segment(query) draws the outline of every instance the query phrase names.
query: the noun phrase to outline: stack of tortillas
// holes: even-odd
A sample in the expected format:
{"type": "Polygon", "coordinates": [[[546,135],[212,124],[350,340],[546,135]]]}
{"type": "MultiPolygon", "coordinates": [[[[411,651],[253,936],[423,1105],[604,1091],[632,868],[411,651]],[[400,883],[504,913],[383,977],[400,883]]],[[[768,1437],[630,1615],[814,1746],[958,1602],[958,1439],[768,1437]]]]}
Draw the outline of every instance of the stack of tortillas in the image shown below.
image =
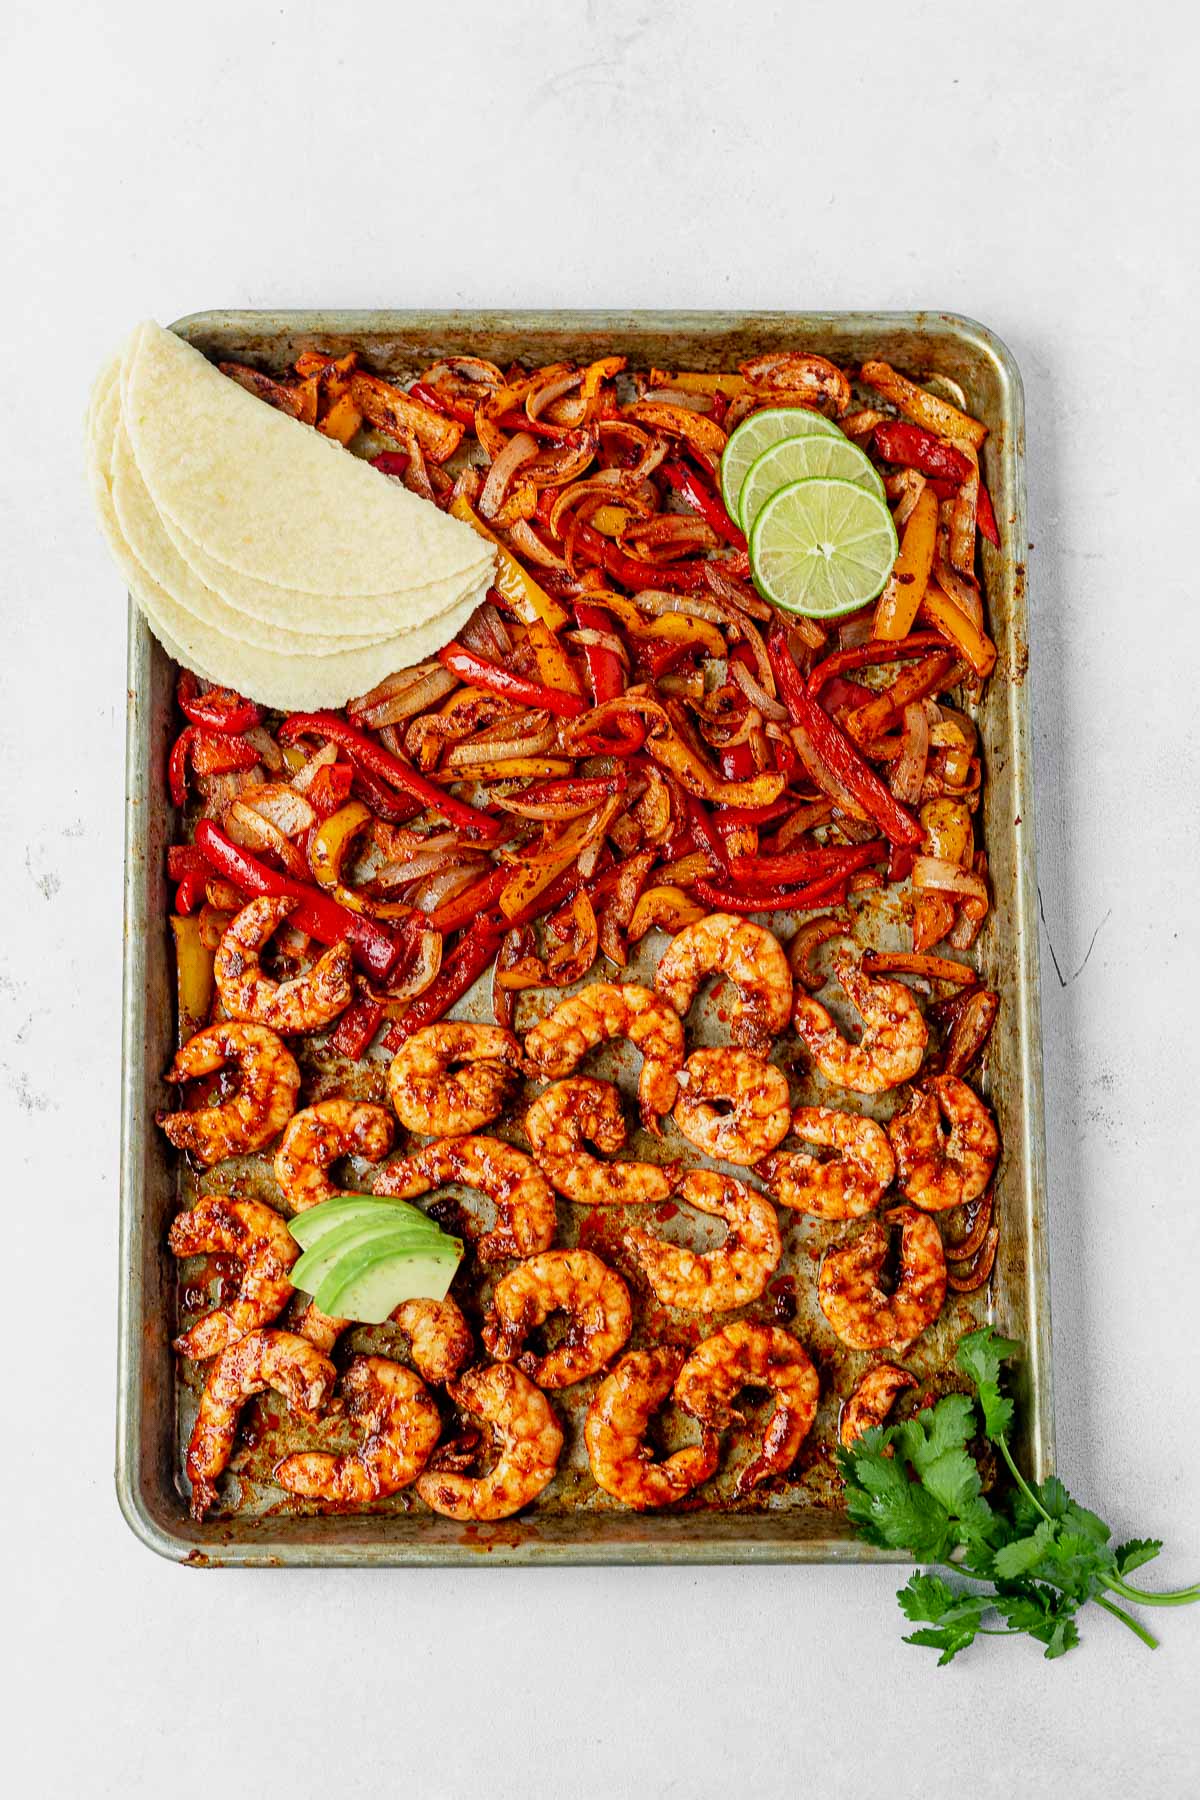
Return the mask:
{"type": "Polygon", "coordinates": [[[437,653],[484,598],[494,572],[494,550],[482,537],[328,438],[264,403],[224,375],[185,341],[151,322],[140,326],[95,384],[87,425],[89,475],[100,523],[128,586],[155,636],[173,658],[205,678],[281,710],[336,707],[388,676],[437,653]]]}

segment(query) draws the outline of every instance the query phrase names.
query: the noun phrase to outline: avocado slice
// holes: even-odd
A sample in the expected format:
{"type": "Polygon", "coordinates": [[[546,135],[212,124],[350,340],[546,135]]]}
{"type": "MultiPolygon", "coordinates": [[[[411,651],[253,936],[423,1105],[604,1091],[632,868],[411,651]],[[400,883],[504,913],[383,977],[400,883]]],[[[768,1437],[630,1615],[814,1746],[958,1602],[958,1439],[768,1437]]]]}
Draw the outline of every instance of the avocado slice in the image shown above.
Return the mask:
{"type": "Polygon", "coordinates": [[[324,1278],[334,1267],[347,1250],[376,1240],[411,1245],[414,1249],[429,1250],[444,1242],[444,1234],[436,1227],[431,1232],[425,1223],[418,1227],[386,1217],[371,1217],[366,1220],[354,1219],[323,1235],[313,1247],[305,1252],[291,1268],[288,1277],[293,1287],[314,1295],[324,1278]]]}
{"type": "Polygon", "coordinates": [[[331,1316],[372,1324],[383,1323],[399,1303],[409,1298],[445,1299],[462,1255],[462,1243],[447,1236],[440,1247],[419,1249],[399,1241],[371,1241],[348,1251],[322,1285],[315,1299],[319,1308],[331,1316]]]}
{"type": "Polygon", "coordinates": [[[352,1221],[385,1218],[392,1222],[406,1221],[427,1226],[432,1233],[440,1229],[434,1220],[406,1201],[372,1196],[348,1194],[319,1204],[301,1213],[288,1222],[291,1235],[304,1250],[308,1250],[329,1232],[352,1221]]]}

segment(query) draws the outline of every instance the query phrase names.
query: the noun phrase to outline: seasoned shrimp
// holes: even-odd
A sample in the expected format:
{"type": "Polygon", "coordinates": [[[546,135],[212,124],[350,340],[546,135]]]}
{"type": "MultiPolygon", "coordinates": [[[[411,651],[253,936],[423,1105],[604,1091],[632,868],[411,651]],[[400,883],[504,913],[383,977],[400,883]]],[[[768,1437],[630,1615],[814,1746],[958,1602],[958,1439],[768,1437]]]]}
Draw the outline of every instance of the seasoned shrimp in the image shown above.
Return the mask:
{"type": "MultiPolygon", "coordinates": [[[[390,1322],[409,1336],[412,1364],[425,1382],[440,1384],[450,1382],[470,1360],[474,1346],[471,1330],[457,1303],[449,1297],[443,1300],[412,1299],[399,1303],[390,1316],[390,1322]]],[[[309,1298],[290,1327],[328,1354],[351,1321],[324,1314],[309,1298]]]]}
{"type": "Polygon", "coordinates": [[[695,1050],[686,1062],[680,1082],[681,1091],[672,1114],[676,1125],[686,1139],[713,1159],[750,1166],[776,1147],[786,1137],[791,1120],[788,1081],[781,1071],[758,1055],[742,1049],[707,1048],[695,1050]],[[730,1106],[731,1111],[720,1111],[713,1101],[730,1106]]]}
{"type": "Polygon", "coordinates": [[[734,1484],[734,1494],[741,1498],[766,1477],[784,1472],[791,1466],[815,1418],[820,1386],[816,1370],[802,1344],[784,1329],[739,1319],[703,1341],[689,1357],[676,1382],[675,1393],[679,1405],[712,1429],[719,1430],[742,1418],[732,1403],[744,1387],[765,1387],[775,1394],[775,1407],[758,1456],[741,1471],[734,1484]]]}
{"type": "Polygon", "coordinates": [[[294,1291],[286,1275],[300,1252],[281,1215],[260,1202],[214,1193],[201,1198],[192,1209],[180,1213],[172,1223],[167,1243],[177,1258],[219,1252],[239,1257],[243,1265],[239,1294],[230,1306],[212,1311],[174,1342],[175,1351],[196,1360],[219,1354],[237,1339],[277,1318],[294,1291]]]}
{"type": "Polygon", "coordinates": [[[554,1477],[563,1441],[560,1425],[545,1395],[515,1365],[500,1363],[469,1370],[447,1390],[456,1404],[490,1425],[499,1450],[498,1460],[487,1474],[476,1477],[450,1471],[428,1470],[417,1481],[417,1493],[434,1511],[459,1520],[492,1521],[510,1516],[537,1498],[554,1477]]]}
{"type": "Polygon", "coordinates": [[[499,1026],[447,1020],[415,1031],[396,1054],[388,1071],[389,1097],[397,1115],[405,1128],[423,1135],[442,1137],[462,1135],[476,1131],[498,1117],[519,1074],[521,1051],[516,1037],[499,1026]]]}
{"type": "Polygon", "coordinates": [[[365,1432],[365,1441],[353,1453],[337,1455],[321,1452],[294,1453],[284,1457],[273,1472],[278,1485],[299,1496],[335,1504],[362,1503],[386,1497],[412,1484],[423,1470],[440,1435],[441,1422],[436,1404],[418,1375],[400,1364],[375,1356],[356,1356],[348,1365],[340,1384],[346,1415],[365,1432]]]}
{"type": "Polygon", "coordinates": [[[858,962],[845,951],[834,956],[834,969],[845,993],[865,1022],[860,1043],[847,1042],[823,1005],[805,991],[797,992],[792,1016],[795,1027],[820,1073],[833,1084],[860,1093],[880,1093],[910,1079],[921,1065],[929,1030],[912,992],[899,981],[864,975],[858,962]]]}
{"type": "Polygon", "coordinates": [[[412,1199],[444,1184],[460,1183],[484,1194],[494,1201],[498,1217],[496,1226],[477,1240],[476,1251],[483,1260],[528,1256],[549,1248],[555,1235],[557,1220],[554,1194],[541,1171],[530,1157],[502,1140],[484,1136],[471,1136],[431,1142],[409,1156],[386,1165],[375,1183],[375,1194],[412,1199]]]}
{"type": "Polygon", "coordinates": [[[818,1277],[818,1301],[828,1321],[842,1342],[854,1349],[875,1349],[890,1345],[902,1353],[938,1318],[946,1293],[946,1266],[941,1236],[935,1221],[912,1206],[900,1206],[871,1221],[856,1239],[826,1252],[818,1277]],[[889,1248],[888,1225],[902,1228],[899,1280],[894,1292],[887,1295],[878,1283],[889,1248]]]}
{"type": "Polygon", "coordinates": [[[792,1113],[791,1129],[799,1139],[835,1151],[836,1155],[825,1163],[805,1153],[781,1151],[761,1161],[757,1170],[780,1205],[817,1217],[834,1220],[854,1218],[874,1210],[895,1176],[895,1161],[886,1131],[875,1120],[830,1108],[800,1106],[792,1113]]]}
{"type": "Polygon", "coordinates": [[[758,1298],[782,1258],[782,1242],[775,1210],[769,1201],[730,1176],[707,1170],[693,1170],[686,1175],[678,1191],[681,1200],[703,1212],[726,1220],[726,1239],[715,1249],[702,1255],[641,1228],[628,1231],[623,1239],[645,1273],[658,1300],[665,1305],[708,1312],[723,1311],[758,1298]]]}
{"type": "Polygon", "coordinates": [[[570,1200],[582,1205],[657,1203],[669,1197],[677,1177],[678,1165],[663,1166],[637,1162],[602,1162],[581,1147],[586,1140],[608,1154],[623,1148],[627,1134],[619,1093],[612,1083],[585,1076],[558,1081],[532,1103],[526,1117],[526,1129],[534,1155],[550,1183],[570,1200]]]}
{"type": "Polygon", "coordinates": [[[889,1363],[882,1363],[871,1368],[863,1375],[841,1409],[839,1429],[840,1441],[844,1447],[849,1447],[868,1429],[882,1424],[899,1393],[918,1385],[915,1376],[889,1363]]]}
{"type": "Polygon", "coordinates": [[[639,1097],[642,1120],[647,1129],[658,1132],[658,1119],[672,1108],[678,1095],[677,1076],[683,1062],[684,1042],[682,1023],[674,1009],[650,990],[638,985],[597,982],[563,1001],[525,1036],[525,1053],[537,1073],[550,1079],[568,1075],[591,1047],[608,1039],[626,1037],[641,1051],[644,1060],[639,1083],[639,1097]]]}
{"type": "Polygon", "coordinates": [[[681,1347],[666,1346],[628,1353],[598,1387],[586,1412],[584,1435],[592,1476],[601,1488],[637,1511],[674,1504],[714,1473],[720,1459],[717,1433],[701,1422],[699,1442],[683,1447],[657,1463],[644,1439],[651,1418],[668,1397],[687,1354],[681,1347]]]}
{"type": "Polygon", "coordinates": [[[733,983],[737,993],[731,1005],[731,1035],[737,1044],[763,1054],[787,1026],[792,1000],[792,975],[784,952],[771,931],[729,913],[714,913],[682,928],[664,952],[655,975],[655,990],[669,1000],[681,1017],[686,1015],[706,974],[721,973],[733,983]]]}
{"type": "Polygon", "coordinates": [[[596,1255],[585,1249],[558,1249],[533,1256],[504,1275],[494,1289],[491,1311],[483,1328],[484,1343],[496,1361],[513,1361],[542,1388],[566,1387],[603,1369],[627,1342],[633,1318],[627,1284],[596,1255]],[[519,1351],[528,1334],[558,1310],[567,1313],[569,1322],[564,1340],[544,1356],[519,1351]]]}
{"type": "Polygon", "coordinates": [[[261,1025],[243,1023],[213,1025],[195,1035],[177,1053],[164,1078],[173,1084],[192,1081],[214,1074],[231,1062],[237,1063],[242,1078],[238,1091],[226,1102],[192,1111],[156,1115],[169,1140],[208,1167],[228,1157],[261,1149],[275,1137],[293,1113],[301,1079],[297,1064],[277,1033],[261,1025]]]}
{"type": "Polygon", "coordinates": [[[281,984],[268,977],[261,968],[259,952],[282,922],[295,910],[300,901],[290,896],[261,896],[252,900],[235,915],[222,937],[214,958],[213,975],[222,1004],[231,1018],[259,1024],[287,1036],[320,1030],[345,1010],[353,997],[351,952],[348,941],[340,941],[326,950],[309,970],[281,984]]]}
{"type": "Polygon", "coordinates": [[[338,1097],[318,1102],[296,1113],[288,1124],[274,1158],[274,1176],[284,1198],[296,1213],[340,1196],[340,1192],[329,1179],[327,1171],[333,1163],[352,1154],[377,1163],[391,1150],[395,1126],[385,1107],[338,1097]]]}
{"type": "Polygon", "coordinates": [[[914,1093],[907,1107],[892,1118],[888,1127],[906,1197],[925,1211],[940,1211],[975,1200],[987,1189],[999,1152],[999,1139],[992,1113],[967,1084],[953,1075],[932,1078],[914,1093]],[[951,1124],[948,1138],[940,1128],[939,1109],[951,1124]]]}
{"type": "Polygon", "coordinates": [[[201,1520],[216,1498],[216,1480],[227,1466],[234,1445],[239,1415],[245,1400],[269,1387],[279,1392],[297,1416],[313,1421],[328,1402],[337,1376],[333,1363],[306,1339],[285,1331],[266,1329],[250,1332],[228,1347],[213,1364],[203,1390],[185,1461],[192,1488],[191,1511],[194,1519],[201,1520]]]}

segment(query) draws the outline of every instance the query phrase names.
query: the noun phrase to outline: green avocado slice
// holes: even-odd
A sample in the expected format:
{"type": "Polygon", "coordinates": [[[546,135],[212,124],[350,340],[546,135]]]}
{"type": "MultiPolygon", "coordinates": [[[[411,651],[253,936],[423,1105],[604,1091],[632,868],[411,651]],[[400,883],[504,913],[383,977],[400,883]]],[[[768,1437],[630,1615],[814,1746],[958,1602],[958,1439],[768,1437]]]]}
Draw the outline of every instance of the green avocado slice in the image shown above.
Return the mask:
{"type": "Polygon", "coordinates": [[[301,1213],[289,1221],[290,1233],[303,1250],[308,1250],[329,1232],[353,1221],[365,1222],[377,1218],[396,1223],[407,1221],[415,1226],[419,1224],[436,1234],[440,1229],[435,1221],[406,1201],[372,1196],[348,1194],[319,1204],[301,1213]]]}
{"type": "Polygon", "coordinates": [[[440,1248],[417,1248],[402,1241],[373,1240],[348,1251],[320,1287],[315,1299],[319,1308],[327,1314],[366,1323],[382,1323],[403,1300],[414,1298],[445,1299],[462,1255],[461,1241],[447,1237],[440,1248]]]}

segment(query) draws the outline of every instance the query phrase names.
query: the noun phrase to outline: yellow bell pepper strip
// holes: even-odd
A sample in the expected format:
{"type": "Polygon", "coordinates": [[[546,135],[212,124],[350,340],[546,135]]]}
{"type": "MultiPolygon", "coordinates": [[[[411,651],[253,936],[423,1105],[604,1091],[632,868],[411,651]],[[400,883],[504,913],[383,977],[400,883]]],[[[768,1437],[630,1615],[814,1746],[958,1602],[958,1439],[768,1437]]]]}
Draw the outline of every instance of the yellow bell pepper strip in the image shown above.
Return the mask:
{"type": "Polygon", "coordinates": [[[406,393],[376,376],[355,369],[350,376],[350,393],[355,404],[368,421],[379,430],[404,442],[414,436],[427,457],[437,464],[445,462],[458,447],[463,435],[463,427],[414,400],[406,393]]]}
{"type": "Polygon", "coordinates": [[[566,652],[556,636],[542,620],[534,620],[526,628],[527,643],[532,650],[539,681],[548,689],[582,698],[581,687],[566,652]]]}
{"type": "Polygon", "coordinates": [[[497,555],[496,588],[520,620],[527,625],[538,619],[552,632],[559,630],[568,621],[568,614],[515,559],[497,537],[482,521],[465,495],[460,494],[453,499],[448,510],[450,515],[471,526],[477,533],[495,546],[497,555]]]}
{"type": "Polygon", "coordinates": [[[916,423],[942,438],[967,440],[978,450],[988,435],[988,427],[949,403],[933,395],[909,380],[883,361],[868,361],[862,365],[861,378],[916,423]]]}
{"type": "Polygon", "coordinates": [[[452,778],[476,781],[558,777],[570,774],[571,762],[560,758],[514,757],[493,762],[472,764],[466,770],[450,771],[452,778]]]}
{"type": "Polygon", "coordinates": [[[172,915],[171,924],[175,944],[177,996],[180,1030],[186,1038],[207,1024],[214,992],[214,952],[205,947],[201,937],[199,919],[194,916],[172,915]]]}
{"type": "Polygon", "coordinates": [[[343,884],[342,871],[354,839],[376,817],[362,801],[351,800],[319,824],[310,837],[308,853],[311,870],[318,885],[330,893],[337,902],[352,912],[385,919],[400,919],[408,917],[414,909],[408,904],[370,901],[343,884]]]}
{"type": "Polygon", "coordinates": [[[496,838],[502,828],[498,821],[445,793],[408,764],[392,754],[337,713],[321,711],[312,713],[293,713],[283,721],[277,733],[280,743],[285,745],[305,736],[319,736],[342,747],[357,766],[394,789],[421,802],[452,824],[486,838],[496,838]]]}
{"type": "Polygon", "coordinates": [[[950,651],[938,651],[903,669],[891,685],[845,715],[842,722],[847,732],[860,743],[868,743],[881,736],[896,724],[907,705],[923,700],[943,689],[959,661],[950,651]]]}
{"type": "Polygon", "coordinates": [[[627,928],[627,935],[630,941],[638,941],[651,927],[658,927],[674,935],[686,925],[697,921],[705,916],[704,908],[693,901],[681,888],[668,884],[664,884],[646,889],[639,897],[627,928]]]}
{"type": "Polygon", "coordinates": [[[894,567],[877,605],[873,626],[873,638],[887,640],[902,639],[907,635],[920,609],[930,578],[936,547],[939,514],[937,497],[927,485],[921,492],[904,528],[900,549],[894,567]]]}
{"type": "Polygon", "coordinates": [[[681,392],[703,395],[721,394],[728,399],[737,398],[750,387],[744,376],[735,373],[721,372],[680,371],[675,373],[652,367],[649,378],[651,388],[667,387],[681,392]]]}
{"type": "Polygon", "coordinates": [[[995,644],[935,583],[926,590],[921,609],[922,614],[935,628],[964,658],[978,677],[986,678],[994,667],[997,654],[995,644]]]}
{"type": "Polygon", "coordinates": [[[575,718],[586,710],[586,703],[578,693],[545,686],[488,661],[456,641],[438,651],[438,660],[460,679],[522,705],[543,710],[561,718],[575,718]]]}

